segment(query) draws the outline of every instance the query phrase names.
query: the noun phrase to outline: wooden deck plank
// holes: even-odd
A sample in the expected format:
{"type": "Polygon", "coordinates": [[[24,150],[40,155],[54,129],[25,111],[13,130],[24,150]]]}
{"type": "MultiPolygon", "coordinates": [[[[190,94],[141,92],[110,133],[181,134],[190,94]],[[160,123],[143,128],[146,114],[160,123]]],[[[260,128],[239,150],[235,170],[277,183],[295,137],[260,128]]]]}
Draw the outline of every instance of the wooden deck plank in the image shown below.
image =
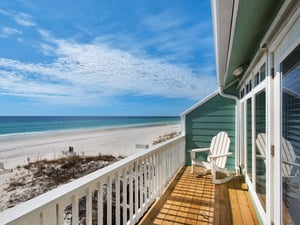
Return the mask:
{"type": "Polygon", "coordinates": [[[242,217],[241,208],[239,204],[239,197],[237,193],[234,189],[236,186],[236,180],[235,178],[234,182],[230,183],[229,186],[230,187],[228,191],[229,191],[229,196],[231,204],[231,211],[233,219],[233,224],[243,224],[243,219],[242,217]]]}
{"type": "Polygon", "coordinates": [[[190,167],[185,167],[176,176],[159,200],[155,203],[138,224],[143,225],[156,224],[154,225],[167,224],[176,224],[181,225],[185,224],[226,225],[237,224],[242,225],[255,224],[259,224],[248,193],[246,185],[242,181],[241,177],[237,176],[231,181],[226,184],[217,185],[211,184],[211,176],[209,175],[198,177],[190,173],[190,167]]]}

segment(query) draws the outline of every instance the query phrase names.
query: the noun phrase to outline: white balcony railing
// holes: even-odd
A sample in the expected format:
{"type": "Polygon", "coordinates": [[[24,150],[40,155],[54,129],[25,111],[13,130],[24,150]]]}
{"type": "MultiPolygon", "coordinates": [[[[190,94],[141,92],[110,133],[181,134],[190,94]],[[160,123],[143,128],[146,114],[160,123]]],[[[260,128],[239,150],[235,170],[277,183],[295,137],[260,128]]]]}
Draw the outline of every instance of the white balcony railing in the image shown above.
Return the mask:
{"type": "Polygon", "coordinates": [[[46,225],[85,224],[89,225],[96,224],[135,224],[143,215],[151,205],[162,193],[170,180],[185,162],[185,149],[184,136],[181,136],[135,154],[67,184],[61,186],[13,208],[0,213],[0,224],[9,225],[46,225]]]}

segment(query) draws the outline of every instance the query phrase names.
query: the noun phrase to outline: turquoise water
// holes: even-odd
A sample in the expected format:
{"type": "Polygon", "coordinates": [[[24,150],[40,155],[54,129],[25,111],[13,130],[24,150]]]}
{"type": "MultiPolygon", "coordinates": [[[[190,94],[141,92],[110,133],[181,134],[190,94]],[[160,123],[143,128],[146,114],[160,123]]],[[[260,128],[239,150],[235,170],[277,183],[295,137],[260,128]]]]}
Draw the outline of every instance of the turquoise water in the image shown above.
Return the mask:
{"type": "Polygon", "coordinates": [[[21,133],[38,132],[43,132],[61,130],[87,129],[94,128],[107,128],[116,127],[139,126],[147,125],[168,124],[175,124],[180,122],[180,117],[114,117],[84,116],[0,116],[0,135],[15,134],[21,133]]]}

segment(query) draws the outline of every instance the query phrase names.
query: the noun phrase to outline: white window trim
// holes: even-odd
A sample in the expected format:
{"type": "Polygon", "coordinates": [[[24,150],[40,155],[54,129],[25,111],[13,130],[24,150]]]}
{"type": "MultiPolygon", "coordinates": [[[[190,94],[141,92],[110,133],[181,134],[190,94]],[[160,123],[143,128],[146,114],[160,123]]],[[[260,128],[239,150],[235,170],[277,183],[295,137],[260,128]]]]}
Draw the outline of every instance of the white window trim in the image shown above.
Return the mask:
{"type": "MultiPolygon", "coordinates": [[[[240,107],[244,106],[243,107],[243,113],[242,118],[240,118],[241,123],[243,132],[241,138],[243,138],[243,145],[241,151],[247,149],[247,142],[245,141],[247,138],[247,102],[249,98],[251,102],[251,111],[252,141],[252,182],[249,177],[247,169],[248,167],[247,152],[242,153],[244,157],[243,159],[244,169],[245,179],[249,189],[251,195],[261,218],[265,225],[267,220],[268,207],[271,203],[267,201],[270,199],[270,191],[269,193],[270,182],[267,178],[269,177],[269,172],[270,172],[268,163],[267,161],[266,168],[266,212],[264,209],[260,201],[256,192],[256,141],[255,137],[256,133],[256,129],[255,106],[255,99],[256,95],[265,90],[266,96],[266,108],[267,106],[267,94],[268,88],[267,86],[269,77],[268,61],[268,57],[267,50],[265,52],[255,65],[244,81],[239,90],[239,94],[244,88],[244,97],[240,101],[240,107]],[[265,79],[255,86],[255,78],[256,74],[260,72],[260,69],[264,63],[266,67],[265,79]],[[245,87],[250,81],[251,79],[252,85],[252,89],[247,94],[245,87]]],[[[268,121],[268,109],[266,109],[266,121],[268,121]]],[[[266,128],[267,130],[267,123],[266,128]]]]}

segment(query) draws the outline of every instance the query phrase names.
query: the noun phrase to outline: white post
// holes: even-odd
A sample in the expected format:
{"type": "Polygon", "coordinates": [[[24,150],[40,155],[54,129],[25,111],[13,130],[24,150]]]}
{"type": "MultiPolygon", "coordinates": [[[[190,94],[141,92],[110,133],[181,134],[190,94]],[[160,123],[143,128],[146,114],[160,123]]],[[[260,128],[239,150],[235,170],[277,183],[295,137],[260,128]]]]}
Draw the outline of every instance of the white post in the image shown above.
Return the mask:
{"type": "Polygon", "coordinates": [[[120,178],[119,171],[117,171],[116,173],[115,186],[116,184],[115,193],[116,191],[115,207],[116,223],[118,225],[120,224],[120,178]]]}
{"type": "Polygon", "coordinates": [[[78,223],[78,209],[79,211],[78,204],[78,199],[76,193],[72,196],[72,223],[73,225],[77,225],[78,223]]]}
{"type": "Polygon", "coordinates": [[[107,224],[112,224],[112,181],[111,176],[108,176],[107,179],[107,191],[106,195],[107,199],[107,224]]]}
{"type": "Polygon", "coordinates": [[[86,192],[86,224],[88,225],[92,225],[92,200],[91,191],[90,187],[87,187],[86,192]]]}
{"type": "Polygon", "coordinates": [[[98,203],[97,201],[98,207],[98,225],[103,225],[103,185],[101,181],[99,181],[97,187],[98,203]]]}

